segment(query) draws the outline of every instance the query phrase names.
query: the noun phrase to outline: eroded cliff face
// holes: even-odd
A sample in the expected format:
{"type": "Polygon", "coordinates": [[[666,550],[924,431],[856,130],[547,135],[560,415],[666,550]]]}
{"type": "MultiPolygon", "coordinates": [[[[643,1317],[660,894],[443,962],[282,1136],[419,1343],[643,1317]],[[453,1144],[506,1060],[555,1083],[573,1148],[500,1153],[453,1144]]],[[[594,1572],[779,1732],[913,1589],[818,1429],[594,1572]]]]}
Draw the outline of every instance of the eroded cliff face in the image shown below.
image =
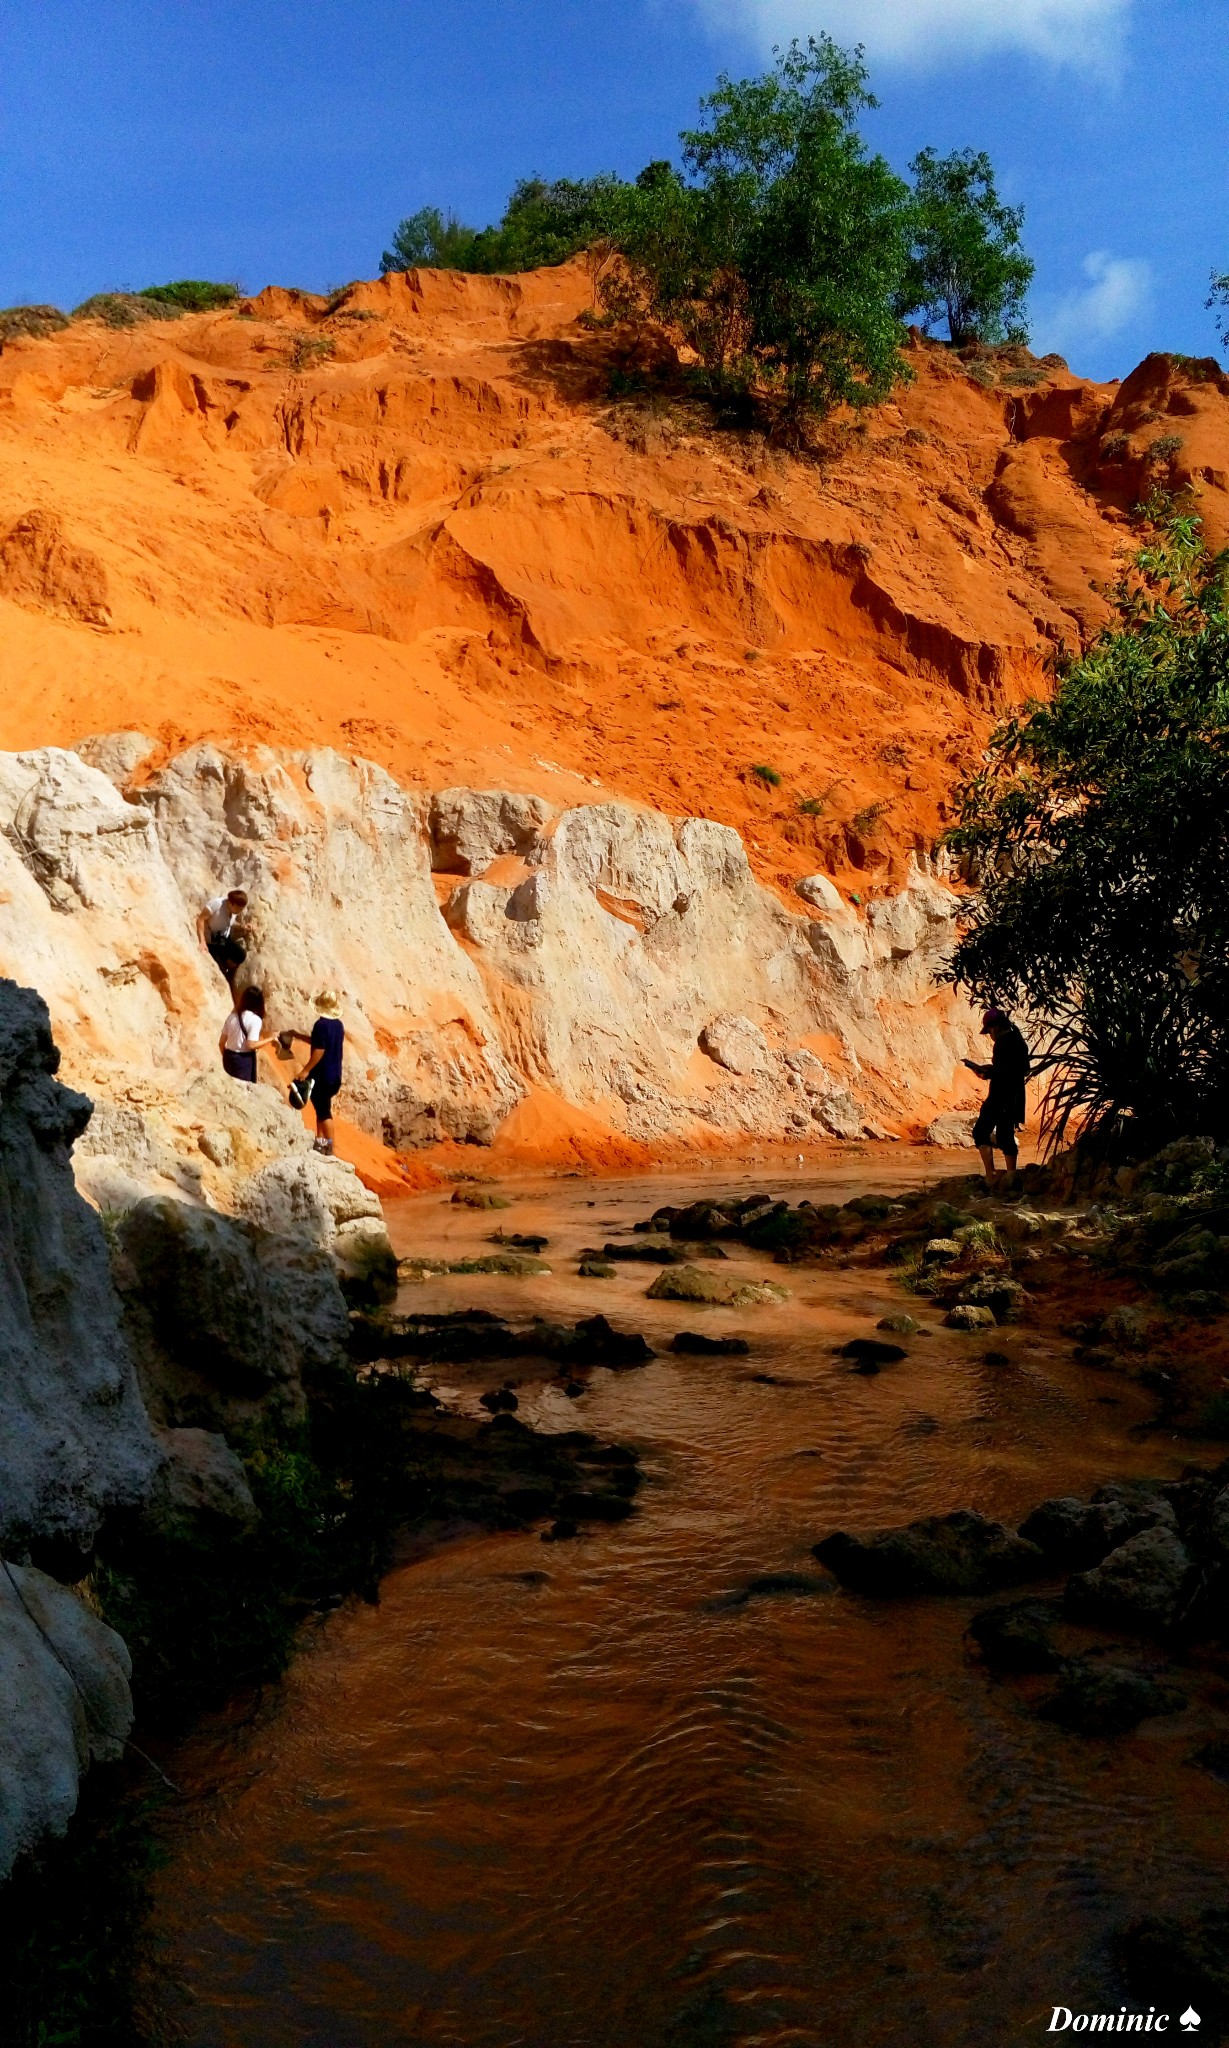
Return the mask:
{"type": "Polygon", "coordinates": [[[49,338],[9,343],[0,358],[0,614],[6,651],[0,746],[32,748],[122,726],[150,733],[166,761],[196,742],[363,754],[416,794],[451,786],[505,789],[567,807],[613,799],[737,828],[758,879],[783,890],[818,867],[873,895],[900,886],[908,853],[934,845],[952,777],[974,762],[996,712],[1043,683],[1047,656],[1080,643],[1108,616],[1102,590],[1133,543],[1129,509],[1155,483],[1193,488],[1212,543],[1229,537],[1229,384],[1216,366],[1153,356],[1121,385],[1096,385],[1016,350],[967,360],[920,341],[906,352],[912,379],[865,419],[831,421],[819,459],[798,459],[749,434],[721,432],[669,377],[658,397],[612,398],[612,371],[627,373],[630,335],[589,326],[590,280],[578,263],[509,280],[423,272],[354,285],[331,300],[272,290],[232,310],[117,332],[87,320],[49,338]]]}
{"type": "Polygon", "coordinates": [[[34,993],[0,980],[0,1879],[44,1832],[62,1830],[75,1807],[79,1774],[91,1758],[117,1757],[131,1725],[130,1666],[122,1640],[34,1562],[66,1577],[79,1577],[106,1514],[139,1507],[162,1460],[143,1405],[110,1278],[107,1248],[99,1219],[74,1187],[69,1149],[89,1118],[90,1103],[55,1079],[59,1062],[45,1006],[34,993]]]}
{"type": "Polygon", "coordinates": [[[75,1187],[69,1150],[88,1122],[91,1103],[56,1079],[59,1062],[45,1004],[31,990],[0,980],[0,1545],[5,1555],[29,1553],[63,1571],[88,1556],[105,1512],[141,1501],[159,1460],[121,1325],[102,1227],[75,1187]]]}
{"type": "MultiPolygon", "coordinates": [[[[201,1075],[217,1065],[216,1036],[230,998],[192,929],[205,896],[240,882],[250,894],[251,949],[244,975],[265,987],[271,1026],[309,1028],[317,987],[341,990],[349,1043],[344,1110],[362,1129],[405,1155],[441,1139],[529,1143],[542,1099],[633,1149],[754,1138],[859,1138],[867,1124],[918,1117],[950,1096],[968,1040],[969,1016],[934,980],[950,942],[958,898],[917,862],[906,868],[903,887],[860,911],[819,875],[791,910],[754,879],[740,836],[721,824],[612,803],[564,808],[506,791],[444,790],[422,803],[375,765],[327,750],[226,752],[204,743],[152,768],[150,744],[129,733],[83,743],[84,759],[52,748],[0,759],[0,967],[43,983],[71,1070],[101,1102],[80,1169],[94,1198],[114,1209],[151,1190],[239,1211],[234,1168],[308,1143],[304,1129],[273,1097],[201,1075]],[[283,1119],[275,1138],[234,1134],[255,1115],[283,1119]]],[[[264,1078],[283,1090],[290,1070],[268,1059],[264,1078]]]]}

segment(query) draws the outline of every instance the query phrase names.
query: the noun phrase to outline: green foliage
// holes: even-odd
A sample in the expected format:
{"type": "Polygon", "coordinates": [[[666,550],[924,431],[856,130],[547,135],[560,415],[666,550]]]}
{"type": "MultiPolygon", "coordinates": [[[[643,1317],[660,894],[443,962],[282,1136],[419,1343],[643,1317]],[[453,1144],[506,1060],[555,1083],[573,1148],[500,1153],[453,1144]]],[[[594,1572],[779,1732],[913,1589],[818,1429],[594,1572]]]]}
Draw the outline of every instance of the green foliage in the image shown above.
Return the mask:
{"type": "Polygon", "coordinates": [[[1229,352],[1229,272],[1219,274],[1214,271],[1211,276],[1209,296],[1205,303],[1208,309],[1218,313],[1217,331],[1223,347],[1229,352]]]}
{"type": "Polygon", "coordinates": [[[872,835],[879,823],[886,813],[889,807],[886,801],[880,799],[855,813],[851,821],[854,831],[861,836],[872,835]]]}
{"type": "Polygon", "coordinates": [[[152,320],[169,320],[182,318],[185,309],[173,303],[150,298],[140,293],[104,292],[92,296],[74,308],[72,319],[97,319],[113,329],[132,328],[152,320]]]}
{"type": "Polygon", "coordinates": [[[232,304],[239,296],[238,286],[195,279],[182,279],[162,285],[143,288],[138,296],[144,299],[179,308],[182,312],[195,312],[216,310],[232,304]]]}
{"type": "Polygon", "coordinates": [[[881,157],[869,156],[855,125],[859,113],[874,105],[860,53],[843,51],[827,36],[791,45],[769,73],[737,83],[724,76],[702,104],[703,125],[682,135],[687,181],[668,166],[654,164],[624,199],[615,232],[626,263],[606,290],[609,305],[671,323],[700,357],[709,391],[727,399],[757,379],[781,393],[787,418],[823,413],[839,402],[862,405],[883,397],[901,371],[900,330],[891,305],[905,265],[909,194],[881,157]]]}
{"type": "Polygon", "coordinates": [[[751,775],[768,787],[773,788],[779,787],[782,781],[781,773],[769,764],[753,764],[750,770],[751,775]]]}
{"type": "Polygon", "coordinates": [[[1116,593],[1118,622],[1061,672],[1052,702],[1032,704],[998,730],[984,767],[960,791],[960,821],[947,840],[982,884],[952,963],[952,977],[977,1001],[995,1000],[1028,1011],[1044,1028],[1039,1060],[1051,1073],[1043,1124],[1053,1144],[1072,1131],[1106,1139],[1121,1128],[1142,1151],[1184,1134],[1229,1135],[1229,902],[1224,890],[1229,834],[1229,557],[1207,555],[1197,517],[1172,515],[1160,536],[1141,551],[1116,593]]]}
{"type": "Polygon", "coordinates": [[[61,330],[69,324],[67,316],[54,306],[41,304],[31,305],[20,305],[0,310],[0,348],[6,341],[26,338],[38,339],[61,330]]]}
{"type": "Polygon", "coordinates": [[[972,342],[1027,341],[1022,310],[1035,267],[1020,245],[1023,209],[1004,206],[999,199],[992,164],[987,154],[966,149],[941,157],[932,149],[923,149],[910,164],[915,179],[909,263],[893,304],[901,319],[916,313],[927,332],[937,319],[946,319],[950,342],[959,348],[972,342]]]}
{"type": "Polygon", "coordinates": [[[288,354],[287,361],[293,372],[301,372],[327,360],[335,353],[337,345],[335,338],[321,335],[302,334],[295,337],[288,354]]]}
{"type": "Polygon", "coordinates": [[[432,206],[402,220],[381,260],[382,273],[424,267],[456,269],[479,274],[510,273],[559,264],[579,252],[608,242],[607,258],[612,251],[609,234],[618,209],[621,182],[611,175],[600,175],[584,181],[523,179],[514,189],[499,225],[477,230],[432,206]]]}
{"type": "Polygon", "coordinates": [[[141,1705],[142,1724],[173,1732],[238,1688],[278,1677],[290,1658],[296,1625],[309,1610],[353,1583],[349,1488],[323,1471],[306,1448],[253,1440],[245,1461],[262,1524],[250,1535],[208,1534],[195,1527],[131,1555],[123,1550],[97,1567],[93,1586],[101,1613],[126,1640],[134,1661],[134,1692],[141,1705]]]}

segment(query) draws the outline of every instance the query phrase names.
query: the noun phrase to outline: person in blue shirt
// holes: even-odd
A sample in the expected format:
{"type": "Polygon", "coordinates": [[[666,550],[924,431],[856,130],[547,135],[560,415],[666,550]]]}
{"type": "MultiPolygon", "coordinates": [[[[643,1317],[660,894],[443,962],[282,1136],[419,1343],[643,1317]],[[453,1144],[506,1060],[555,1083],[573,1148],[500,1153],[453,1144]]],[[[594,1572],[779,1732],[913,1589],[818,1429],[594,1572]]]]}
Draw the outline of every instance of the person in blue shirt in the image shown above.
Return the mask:
{"type": "Polygon", "coordinates": [[[342,1084],[345,1029],[338,1015],[338,995],[333,989],[323,989],[314,998],[318,1014],[309,1037],[297,1031],[288,1035],[309,1046],[309,1056],[296,1078],[296,1088],[305,1091],[310,1080],[310,1099],[315,1112],[317,1131],[315,1150],[327,1156],[332,1155],[334,1148],[333,1101],[342,1084]]]}

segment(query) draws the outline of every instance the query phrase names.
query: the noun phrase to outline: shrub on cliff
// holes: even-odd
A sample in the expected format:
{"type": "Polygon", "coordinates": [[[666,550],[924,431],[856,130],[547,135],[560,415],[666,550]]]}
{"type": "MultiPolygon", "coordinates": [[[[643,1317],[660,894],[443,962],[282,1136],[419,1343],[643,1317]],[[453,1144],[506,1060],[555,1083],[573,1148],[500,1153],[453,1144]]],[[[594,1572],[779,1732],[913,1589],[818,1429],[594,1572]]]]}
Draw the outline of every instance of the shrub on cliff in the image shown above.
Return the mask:
{"type": "Polygon", "coordinates": [[[1229,857],[1229,554],[1208,555],[1195,517],[1172,518],[1159,541],[1139,554],[1116,594],[1119,619],[1081,657],[1062,668],[1052,702],[1032,704],[998,730],[983,767],[960,792],[960,818],[948,842],[972,864],[981,884],[952,963],[951,976],[978,1001],[999,1000],[1028,1011],[1041,1025],[1040,1061],[1052,1072],[1043,1120],[1051,1141],[1125,1131],[1138,1146],[1154,1147],[1184,1133],[1229,1138],[1229,857]]]}
{"type": "Polygon", "coordinates": [[[675,326],[700,357],[715,396],[757,379],[780,390],[788,414],[822,413],[838,402],[861,405],[884,397],[901,368],[899,323],[891,306],[907,260],[908,189],[881,157],[869,154],[855,124],[861,112],[876,105],[859,52],[845,52],[826,36],[791,45],[768,74],[737,82],[723,76],[701,106],[703,125],[682,135],[688,183],[668,166],[653,165],[625,197],[615,231],[626,265],[603,293],[613,311],[644,313],[675,326]]]}
{"type": "Polygon", "coordinates": [[[477,230],[434,207],[426,207],[401,221],[381,259],[381,273],[424,267],[447,268],[482,274],[512,273],[560,263],[606,236],[621,182],[607,173],[589,179],[545,181],[537,177],[520,181],[514,189],[499,225],[477,230]]]}
{"type": "Polygon", "coordinates": [[[1028,338],[1023,316],[1025,298],[1035,269],[1019,241],[1024,209],[1004,206],[999,198],[990,157],[967,149],[940,158],[933,149],[923,149],[913,160],[914,191],[909,262],[893,306],[902,319],[917,314],[926,330],[938,319],[946,319],[950,342],[957,347],[974,342],[1024,342],[1028,338]]]}

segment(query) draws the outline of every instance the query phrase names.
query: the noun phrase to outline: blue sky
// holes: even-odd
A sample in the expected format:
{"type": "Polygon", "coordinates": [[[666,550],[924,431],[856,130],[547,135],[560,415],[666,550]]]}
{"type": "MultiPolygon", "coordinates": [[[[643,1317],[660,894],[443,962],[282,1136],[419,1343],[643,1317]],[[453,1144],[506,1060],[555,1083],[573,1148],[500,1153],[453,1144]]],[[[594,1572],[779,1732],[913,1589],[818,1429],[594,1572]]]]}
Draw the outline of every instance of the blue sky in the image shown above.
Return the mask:
{"type": "Polygon", "coordinates": [[[516,177],[635,171],[654,156],[669,155],[717,72],[759,70],[773,41],[820,28],[866,45],[882,109],[867,122],[868,137],[902,170],[919,146],[988,148],[1006,196],[1027,206],[1026,241],[1039,266],[1032,309],[1035,346],[1060,349],[1086,375],[1121,375],[1154,346],[1207,354],[1216,347],[1213,319],[1203,308],[1211,266],[1229,270],[1229,0],[295,0],[31,0],[0,12],[0,305],[36,299],[71,306],[95,290],[193,275],[324,288],[374,272],[396,220],[428,201],[452,207],[476,225],[497,217],[516,177]]]}

